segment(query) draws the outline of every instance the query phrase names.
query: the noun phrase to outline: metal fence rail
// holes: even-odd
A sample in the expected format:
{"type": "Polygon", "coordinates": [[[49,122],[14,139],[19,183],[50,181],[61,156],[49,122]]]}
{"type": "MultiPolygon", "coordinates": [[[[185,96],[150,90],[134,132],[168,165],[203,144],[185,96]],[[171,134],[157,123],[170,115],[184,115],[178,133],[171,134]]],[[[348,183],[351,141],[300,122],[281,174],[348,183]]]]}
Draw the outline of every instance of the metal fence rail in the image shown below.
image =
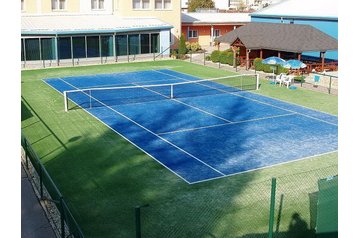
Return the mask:
{"type": "Polygon", "coordinates": [[[22,148],[22,152],[21,156],[26,170],[30,176],[35,189],[42,203],[46,208],[46,212],[49,217],[50,215],[50,221],[53,226],[56,233],[58,237],[65,238],[70,238],[68,237],[77,238],[83,238],[84,236],[78,224],[72,214],[61,193],[50,176],[46,169],[41,162],[35,152],[32,148],[28,140],[22,135],[21,144],[22,148]]]}

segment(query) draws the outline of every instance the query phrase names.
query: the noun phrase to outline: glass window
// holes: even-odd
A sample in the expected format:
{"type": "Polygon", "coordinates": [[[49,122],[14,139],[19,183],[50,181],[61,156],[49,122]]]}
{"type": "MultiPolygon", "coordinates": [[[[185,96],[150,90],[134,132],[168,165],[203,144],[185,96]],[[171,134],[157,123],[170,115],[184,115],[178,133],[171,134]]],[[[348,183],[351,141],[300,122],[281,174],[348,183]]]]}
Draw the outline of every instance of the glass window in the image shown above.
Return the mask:
{"type": "Polygon", "coordinates": [[[113,56],[113,36],[101,36],[101,55],[104,56],[113,56]]]}
{"type": "Polygon", "coordinates": [[[197,38],[198,36],[198,31],[196,30],[189,30],[189,35],[188,33],[189,38],[197,38]]]}
{"type": "Polygon", "coordinates": [[[104,0],[91,0],[91,9],[93,10],[104,9],[104,0]]]}
{"type": "Polygon", "coordinates": [[[81,58],[85,58],[86,56],[86,52],[85,37],[73,37],[72,42],[73,40],[73,57],[76,59],[81,58]]]}
{"type": "Polygon", "coordinates": [[[150,0],[133,0],[133,9],[149,9],[150,4],[150,0]]]}
{"type": "Polygon", "coordinates": [[[171,0],[164,0],[164,9],[171,9],[171,0]]]}
{"type": "Polygon", "coordinates": [[[140,36],[141,54],[145,54],[150,53],[150,45],[149,38],[150,40],[149,34],[141,34],[140,36]]]}
{"type": "Polygon", "coordinates": [[[160,42],[159,37],[159,33],[154,33],[152,34],[151,35],[151,53],[159,53],[160,42]]]}
{"type": "Polygon", "coordinates": [[[99,50],[99,36],[88,36],[87,39],[87,57],[100,57],[99,50]]]}
{"type": "Polygon", "coordinates": [[[21,39],[21,61],[24,61],[25,60],[24,49],[24,39],[21,39]]]}
{"type": "Polygon", "coordinates": [[[155,9],[171,9],[171,0],[155,0],[155,9]]]}
{"type": "Polygon", "coordinates": [[[25,48],[26,60],[40,60],[40,52],[39,39],[25,39],[25,48]]]}
{"type": "Polygon", "coordinates": [[[42,39],[41,40],[41,55],[43,60],[52,60],[56,59],[55,52],[55,46],[56,48],[55,40],[52,38],[44,38],[42,39]]]}
{"type": "Polygon", "coordinates": [[[128,35],[129,39],[128,38],[129,48],[129,54],[132,55],[139,54],[139,34],[134,34],[132,35],[128,35]]]}
{"type": "Polygon", "coordinates": [[[219,37],[220,35],[220,30],[219,29],[215,29],[214,32],[214,37],[219,37]]]}
{"type": "Polygon", "coordinates": [[[59,59],[71,59],[71,41],[70,37],[61,37],[59,38],[58,39],[58,51],[59,59]]]}
{"type": "Polygon", "coordinates": [[[66,0],[52,0],[52,10],[61,10],[65,9],[65,4],[66,0]]]}
{"type": "Polygon", "coordinates": [[[116,35],[115,42],[116,40],[116,54],[119,56],[127,55],[127,35],[116,35]]]}
{"type": "Polygon", "coordinates": [[[163,0],[155,0],[155,9],[163,9],[163,0]]]}

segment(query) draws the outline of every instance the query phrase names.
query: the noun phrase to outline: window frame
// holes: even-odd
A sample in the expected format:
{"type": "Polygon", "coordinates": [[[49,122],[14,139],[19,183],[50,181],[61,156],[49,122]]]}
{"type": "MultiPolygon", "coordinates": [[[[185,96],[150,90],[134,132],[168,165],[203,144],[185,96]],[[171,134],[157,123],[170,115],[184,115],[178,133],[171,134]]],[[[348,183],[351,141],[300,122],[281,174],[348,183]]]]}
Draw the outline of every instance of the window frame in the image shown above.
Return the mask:
{"type": "Polygon", "coordinates": [[[67,0],[63,0],[64,2],[64,8],[60,8],[60,4],[61,0],[51,0],[51,5],[52,11],[66,11],[67,9],[67,0]],[[56,7],[55,9],[53,3],[55,3],[55,7],[56,7]]]}
{"type": "Polygon", "coordinates": [[[148,1],[148,7],[146,8],[144,8],[143,0],[139,0],[140,6],[139,8],[135,8],[134,5],[134,1],[136,0],[132,0],[132,9],[135,10],[150,10],[151,6],[151,2],[150,0],[146,0],[148,1]]]}
{"type": "Polygon", "coordinates": [[[221,36],[221,30],[219,29],[214,29],[213,34],[214,39],[215,38],[221,36]],[[214,33],[218,32],[219,34],[218,35],[214,33]]]}
{"type": "Polygon", "coordinates": [[[199,35],[198,30],[189,30],[188,33],[188,39],[194,39],[198,38],[199,35]],[[196,32],[196,36],[194,36],[194,34],[192,33],[196,32]]]}
{"type": "Polygon", "coordinates": [[[91,10],[96,11],[100,11],[105,10],[105,0],[91,0],[91,10]],[[103,8],[100,8],[100,1],[103,1],[103,8]],[[96,4],[92,4],[93,1],[96,1],[96,4]],[[95,5],[95,7],[92,6],[95,5]]]}
{"type": "Polygon", "coordinates": [[[154,9],[157,10],[173,10],[172,1],[173,0],[169,0],[170,2],[170,6],[169,8],[165,8],[165,1],[167,0],[154,0],[154,9]],[[161,1],[161,6],[162,6],[161,8],[157,8],[156,6],[156,2],[158,1],[161,1]]]}

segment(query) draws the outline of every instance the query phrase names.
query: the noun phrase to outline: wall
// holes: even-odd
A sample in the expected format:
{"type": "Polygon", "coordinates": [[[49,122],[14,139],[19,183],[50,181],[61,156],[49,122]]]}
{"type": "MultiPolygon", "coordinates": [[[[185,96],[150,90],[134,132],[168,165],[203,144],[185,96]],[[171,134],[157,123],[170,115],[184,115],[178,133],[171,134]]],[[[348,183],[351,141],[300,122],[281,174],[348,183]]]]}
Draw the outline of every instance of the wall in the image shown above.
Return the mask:
{"type": "MultiPolygon", "coordinates": [[[[211,25],[187,25],[183,24],[182,29],[182,31],[184,35],[186,40],[190,42],[198,42],[202,46],[209,46],[211,43],[211,25]],[[190,30],[197,30],[198,32],[198,38],[193,38],[187,39],[188,28],[188,26],[190,30]]],[[[234,30],[234,25],[213,25],[214,30],[219,29],[220,30],[220,34],[223,35],[233,30],[234,30]]],[[[236,25],[237,28],[241,26],[242,25],[236,25]]]]}
{"type": "Polygon", "coordinates": [[[163,9],[159,10],[154,8],[154,0],[150,0],[150,9],[133,9],[132,4],[132,0],[114,0],[114,14],[124,17],[154,17],[159,19],[164,22],[168,23],[174,27],[171,31],[173,40],[174,48],[178,43],[179,38],[181,34],[181,0],[172,0],[171,5],[171,9],[163,9]]]}
{"type": "MultiPolygon", "coordinates": [[[[287,17],[283,18],[283,23],[289,24],[293,19],[293,24],[303,24],[310,25],[335,38],[336,39],[338,39],[338,20],[311,19],[294,19],[287,17]]],[[[254,22],[262,22],[281,23],[281,18],[277,17],[276,18],[272,17],[271,18],[267,17],[258,17],[254,16],[256,17],[251,17],[251,21],[254,22]]],[[[330,51],[326,52],[325,57],[329,59],[338,60],[338,51],[330,51]]],[[[302,55],[305,55],[317,57],[321,57],[319,52],[307,52],[302,55]]]]}

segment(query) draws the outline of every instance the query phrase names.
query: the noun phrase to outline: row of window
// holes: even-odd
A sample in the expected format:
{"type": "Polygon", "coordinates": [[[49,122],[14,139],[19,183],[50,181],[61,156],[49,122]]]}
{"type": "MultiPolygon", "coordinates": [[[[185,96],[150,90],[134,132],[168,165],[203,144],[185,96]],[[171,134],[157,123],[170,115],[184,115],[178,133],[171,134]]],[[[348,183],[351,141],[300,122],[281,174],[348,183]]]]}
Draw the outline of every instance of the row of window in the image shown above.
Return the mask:
{"type": "MultiPolygon", "coordinates": [[[[150,1],[152,0],[132,0],[133,4],[132,3],[133,9],[149,9],[150,7],[150,1]]],[[[154,0],[154,8],[157,9],[171,9],[171,0],[154,0]]],[[[66,9],[66,0],[51,0],[52,2],[52,10],[62,10],[66,9]]],[[[91,0],[91,9],[93,10],[97,10],[104,9],[104,1],[106,0],[91,0]]],[[[21,9],[23,12],[24,8],[24,1],[26,0],[21,0],[21,9]]]]}
{"type": "MultiPolygon", "coordinates": [[[[188,33],[188,38],[198,38],[198,31],[196,30],[189,30],[188,33]]],[[[220,36],[220,30],[218,29],[214,29],[213,33],[213,37],[215,38],[220,36]]]]}
{"type": "Polygon", "coordinates": [[[160,40],[159,33],[153,33],[149,34],[140,34],[118,35],[114,36],[112,35],[90,36],[80,36],[66,37],[58,37],[57,46],[55,38],[27,38],[21,39],[21,61],[42,60],[56,60],[56,51],[58,54],[58,59],[71,59],[73,54],[73,59],[85,58],[100,57],[121,56],[141,54],[158,53],[160,52],[160,40]]]}
{"type": "MultiPolygon", "coordinates": [[[[133,9],[150,9],[150,0],[133,0],[133,5],[132,3],[133,9]]],[[[154,0],[154,8],[157,9],[171,9],[171,0],[154,0]]]]}

